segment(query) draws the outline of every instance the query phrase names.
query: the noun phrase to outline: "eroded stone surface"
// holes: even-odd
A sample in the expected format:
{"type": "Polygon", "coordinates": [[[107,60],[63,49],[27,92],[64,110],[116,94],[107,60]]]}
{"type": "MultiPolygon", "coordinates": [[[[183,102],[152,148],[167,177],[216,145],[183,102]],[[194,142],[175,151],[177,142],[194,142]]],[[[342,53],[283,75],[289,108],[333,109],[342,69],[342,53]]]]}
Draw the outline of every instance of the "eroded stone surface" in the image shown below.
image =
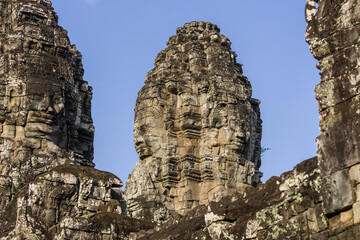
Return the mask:
{"type": "Polygon", "coordinates": [[[117,177],[110,173],[100,171],[91,167],[70,165],[61,165],[37,177],[36,180],[27,184],[18,192],[14,194],[14,199],[11,199],[10,204],[6,210],[5,216],[0,216],[2,229],[0,231],[0,235],[1,239],[10,239],[18,237],[27,237],[31,234],[37,235],[40,238],[62,239],[63,232],[69,231],[69,229],[80,231],[87,231],[87,226],[82,228],[80,226],[84,225],[77,219],[82,218],[84,222],[91,216],[97,213],[109,213],[126,214],[126,204],[123,198],[121,189],[122,183],[117,177]]]}
{"type": "Polygon", "coordinates": [[[50,0],[10,0],[0,2],[0,36],[1,40],[0,55],[0,158],[0,175],[7,176],[14,186],[18,186],[40,174],[60,164],[71,163],[89,166],[93,166],[93,143],[94,129],[91,114],[92,89],[83,78],[83,69],[81,61],[81,55],[76,49],[75,45],[71,45],[66,31],[57,25],[57,15],[52,10],[50,0]]]}
{"type": "Polygon", "coordinates": [[[293,171],[287,172],[278,177],[272,177],[265,185],[259,184],[256,189],[250,189],[244,193],[235,194],[230,197],[225,197],[219,202],[212,202],[207,206],[200,206],[190,211],[175,224],[161,229],[157,231],[151,230],[137,239],[212,239],[221,240],[226,239],[230,240],[239,239],[308,239],[316,233],[327,230],[328,224],[327,219],[325,216],[320,193],[321,180],[318,165],[317,158],[312,158],[296,166],[293,171]]]}
{"type": "Polygon", "coordinates": [[[310,45],[310,49],[315,58],[319,60],[318,67],[321,71],[321,82],[316,88],[315,94],[319,104],[321,134],[318,139],[318,153],[324,175],[328,175],[340,170],[350,167],[360,161],[360,152],[359,148],[360,136],[359,119],[360,113],[359,96],[360,82],[359,65],[360,57],[359,53],[360,15],[359,4],[356,0],[340,1],[335,1],[325,0],[319,1],[317,10],[314,1],[309,0],[306,8],[308,24],[306,35],[306,39],[310,45]]]}
{"type": "Polygon", "coordinates": [[[142,235],[140,239],[220,239],[298,239],[325,240],[346,239],[355,240],[360,238],[359,205],[360,198],[359,171],[360,160],[359,155],[360,118],[359,95],[359,70],[360,2],[355,0],[321,0],[317,1],[308,0],[306,7],[306,19],[308,24],[306,38],[310,45],[310,49],[315,58],[319,60],[318,67],[321,71],[321,82],[316,88],[315,93],[319,106],[321,135],[317,138],[318,150],[317,157],[299,164],[293,171],[282,174],[280,178],[271,178],[265,185],[261,185],[251,192],[245,191],[245,195],[223,198],[219,203],[211,202],[208,207],[200,206],[189,212],[175,224],[156,231],[148,231],[146,235],[142,235]]]}
{"type": "Polygon", "coordinates": [[[191,22],[177,29],[177,34],[169,39],[167,48],[159,53],[155,61],[155,68],[147,74],[144,87],[140,90],[135,108],[134,143],[140,159],[126,186],[130,214],[136,217],[149,216],[141,211],[140,195],[146,202],[160,201],[170,210],[182,214],[200,204],[204,204],[243,189],[245,185],[255,185],[260,182],[261,123],[258,100],[251,98],[252,91],[249,80],[242,74],[241,65],[236,62],[236,54],[230,50],[230,40],[220,33],[219,28],[214,24],[202,22],[191,22]],[[144,171],[144,178],[138,178],[136,174],[140,168],[144,171]],[[152,196],[158,196],[158,199],[146,198],[152,196]],[[143,180],[152,184],[143,184],[143,180]]]}
{"type": "Polygon", "coordinates": [[[94,128],[91,116],[91,88],[83,78],[83,69],[81,61],[81,55],[76,49],[75,45],[71,45],[65,30],[58,26],[57,16],[48,0],[0,0],[0,239],[107,239],[112,236],[122,237],[142,226],[146,229],[150,227],[140,221],[128,220],[122,218],[126,211],[126,205],[121,191],[122,181],[112,174],[93,169],[93,146],[94,128]],[[112,228],[102,233],[97,220],[100,215],[102,219],[114,219],[105,223],[103,229],[112,228]],[[115,223],[127,221],[123,228],[119,228],[115,223]]]}
{"type": "Polygon", "coordinates": [[[321,72],[321,82],[316,88],[315,95],[319,103],[320,123],[321,135],[317,138],[318,154],[322,175],[324,179],[324,202],[326,211],[328,215],[338,214],[342,211],[351,207],[355,200],[357,180],[356,164],[360,164],[360,62],[360,4],[357,0],[340,1],[320,0],[316,9],[315,1],[308,0],[306,10],[308,26],[306,33],[306,39],[310,45],[310,49],[314,56],[319,62],[317,66],[321,72]]]}
{"type": "Polygon", "coordinates": [[[249,185],[259,182],[260,144],[261,128],[257,101],[251,99],[251,88],[229,47],[229,42],[214,25],[206,23],[190,23],[179,29],[177,35],[169,40],[168,48],[158,55],[155,69],[148,74],[144,88],[140,92],[136,107],[135,128],[135,144],[140,158],[128,182],[130,212],[133,216],[157,222],[175,219],[157,227],[151,223],[125,216],[126,208],[120,187],[122,182],[112,174],[92,169],[92,127],[90,113],[91,90],[83,80],[80,55],[70,44],[65,31],[57,25],[56,17],[48,0],[0,0],[0,62],[0,239],[244,239],[288,239],[333,240],[337,239],[358,240],[360,235],[359,83],[359,28],[360,4],[355,0],[308,0],[306,8],[307,36],[311,51],[319,61],[322,79],[315,92],[319,105],[321,135],[318,139],[318,157],[302,162],[291,171],[270,179],[266,184],[258,184],[255,189],[249,185]],[[68,140],[65,145],[62,137],[68,140]]]}

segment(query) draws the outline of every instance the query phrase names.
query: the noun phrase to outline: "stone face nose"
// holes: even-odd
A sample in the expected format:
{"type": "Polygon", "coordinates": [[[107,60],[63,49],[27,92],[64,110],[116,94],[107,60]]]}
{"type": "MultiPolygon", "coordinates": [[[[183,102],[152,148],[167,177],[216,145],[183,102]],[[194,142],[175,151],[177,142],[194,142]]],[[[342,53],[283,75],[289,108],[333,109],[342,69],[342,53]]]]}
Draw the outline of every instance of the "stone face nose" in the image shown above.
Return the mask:
{"type": "MultiPolygon", "coordinates": [[[[151,202],[156,206],[165,206],[169,212],[166,216],[171,217],[170,212],[183,214],[197,205],[209,202],[221,195],[227,195],[236,190],[237,182],[256,185],[260,179],[252,176],[258,171],[260,158],[261,123],[259,109],[259,102],[251,98],[251,87],[246,77],[242,75],[241,65],[236,62],[236,54],[230,50],[230,40],[221,33],[219,28],[214,24],[202,22],[191,22],[177,29],[177,34],[169,39],[167,48],[159,53],[155,61],[155,68],[147,74],[144,87],[140,90],[135,108],[135,117],[134,144],[139,156],[142,161],[138,163],[126,186],[126,194],[128,198],[130,215],[148,220],[154,214],[145,214],[146,205],[151,202]],[[154,183],[153,188],[138,188],[147,185],[135,176],[144,171],[148,172],[149,181],[154,183]],[[249,147],[247,141],[251,140],[258,147],[249,147]],[[139,192],[143,192],[142,202],[138,202],[139,192]],[[238,174],[239,165],[243,166],[238,174]],[[245,158],[246,153],[251,157],[245,158]]],[[[150,211],[158,211],[156,207],[150,211]]]]}
{"type": "Polygon", "coordinates": [[[144,143],[144,139],[139,137],[140,138],[136,139],[135,143],[134,141],[135,147],[137,149],[141,148],[144,143]]]}

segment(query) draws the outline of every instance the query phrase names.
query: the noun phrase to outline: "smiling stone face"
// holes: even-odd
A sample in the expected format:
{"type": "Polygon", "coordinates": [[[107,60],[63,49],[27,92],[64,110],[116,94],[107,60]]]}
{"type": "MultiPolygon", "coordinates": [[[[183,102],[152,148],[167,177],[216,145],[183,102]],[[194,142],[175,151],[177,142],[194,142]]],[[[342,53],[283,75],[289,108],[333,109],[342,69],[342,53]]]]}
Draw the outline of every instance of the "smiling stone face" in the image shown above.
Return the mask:
{"type": "MultiPolygon", "coordinates": [[[[141,166],[142,170],[147,169],[149,177],[154,184],[152,192],[159,197],[150,201],[165,201],[167,208],[181,214],[195,206],[215,199],[219,196],[227,195],[248,185],[254,185],[260,181],[261,174],[258,170],[260,166],[260,157],[261,123],[259,109],[259,101],[251,98],[252,91],[249,81],[242,74],[241,64],[236,63],[236,54],[230,50],[230,41],[220,33],[216,25],[202,22],[192,22],[185,25],[177,30],[177,34],[169,39],[167,48],[159,53],[155,61],[155,68],[148,73],[145,82],[145,86],[140,90],[135,108],[134,144],[140,160],[134,171],[141,166]]],[[[141,180],[130,176],[126,189],[129,205],[129,212],[135,216],[142,217],[139,203],[132,197],[136,188],[136,196],[141,195],[141,191],[149,193],[149,189],[139,189],[138,185],[141,180]]]]}
{"type": "Polygon", "coordinates": [[[94,128],[91,113],[92,88],[83,79],[84,70],[81,61],[81,55],[76,49],[75,45],[71,45],[66,31],[57,25],[57,15],[53,12],[50,1],[14,1],[1,1],[0,26],[1,38],[0,69],[0,175],[5,176],[15,185],[20,186],[23,182],[30,181],[36,176],[56,166],[66,163],[93,166],[93,146],[94,128]]]}

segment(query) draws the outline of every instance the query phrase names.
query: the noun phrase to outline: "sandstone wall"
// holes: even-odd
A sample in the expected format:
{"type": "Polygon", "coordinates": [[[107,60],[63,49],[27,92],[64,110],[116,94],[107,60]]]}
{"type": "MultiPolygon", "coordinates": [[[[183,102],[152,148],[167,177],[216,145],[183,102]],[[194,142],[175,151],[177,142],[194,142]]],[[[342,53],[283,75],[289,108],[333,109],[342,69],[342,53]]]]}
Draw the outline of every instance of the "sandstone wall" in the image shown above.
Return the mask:
{"type": "Polygon", "coordinates": [[[176,35],[169,39],[167,48],[159,53],[155,61],[155,68],[147,74],[144,87],[140,90],[135,108],[134,144],[140,159],[126,184],[126,192],[130,216],[141,218],[152,218],[156,221],[169,219],[169,212],[181,214],[199,205],[218,200],[222,197],[244,189],[246,185],[257,185],[262,175],[259,171],[261,149],[260,145],[261,135],[261,124],[258,100],[251,98],[252,92],[250,82],[242,73],[241,65],[236,62],[236,54],[230,50],[230,40],[222,34],[216,25],[203,22],[191,22],[177,29],[176,35]]]}
{"type": "Polygon", "coordinates": [[[306,9],[306,19],[308,23],[306,34],[306,39],[309,43],[311,52],[319,62],[317,66],[321,72],[321,82],[316,86],[315,95],[318,101],[320,118],[320,128],[321,134],[317,139],[319,164],[323,181],[322,186],[325,212],[330,221],[330,228],[336,229],[336,233],[330,230],[330,235],[335,234],[338,238],[351,231],[358,231],[360,219],[360,100],[360,4],[357,0],[340,1],[320,0],[316,9],[314,1],[308,1],[306,9]],[[337,233],[343,231],[343,220],[345,215],[350,219],[348,225],[356,225],[343,233],[337,233]]]}

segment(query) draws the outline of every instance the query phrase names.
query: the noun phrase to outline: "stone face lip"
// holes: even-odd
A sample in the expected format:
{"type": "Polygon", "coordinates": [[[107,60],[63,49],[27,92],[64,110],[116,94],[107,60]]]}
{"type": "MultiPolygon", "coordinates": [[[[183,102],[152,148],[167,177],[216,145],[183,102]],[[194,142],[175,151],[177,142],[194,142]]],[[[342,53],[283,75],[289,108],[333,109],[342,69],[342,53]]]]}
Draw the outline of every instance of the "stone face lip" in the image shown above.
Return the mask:
{"type": "Polygon", "coordinates": [[[190,22],[177,29],[175,36],[170,37],[167,48],[159,53],[155,60],[155,68],[147,74],[144,87],[140,90],[135,108],[134,145],[140,159],[126,184],[126,192],[130,216],[156,221],[169,219],[173,213],[182,214],[200,204],[205,204],[213,200],[217,200],[236,191],[242,191],[246,186],[259,184],[261,175],[258,169],[261,163],[260,156],[261,124],[259,106],[260,101],[251,98],[252,91],[250,83],[242,73],[241,64],[236,63],[236,55],[230,48],[231,42],[227,37],[220,33],[220,29],[214,24],[203,22],[190,22]],[[159,212],[156,217],[148,212],[159,212]]]}

